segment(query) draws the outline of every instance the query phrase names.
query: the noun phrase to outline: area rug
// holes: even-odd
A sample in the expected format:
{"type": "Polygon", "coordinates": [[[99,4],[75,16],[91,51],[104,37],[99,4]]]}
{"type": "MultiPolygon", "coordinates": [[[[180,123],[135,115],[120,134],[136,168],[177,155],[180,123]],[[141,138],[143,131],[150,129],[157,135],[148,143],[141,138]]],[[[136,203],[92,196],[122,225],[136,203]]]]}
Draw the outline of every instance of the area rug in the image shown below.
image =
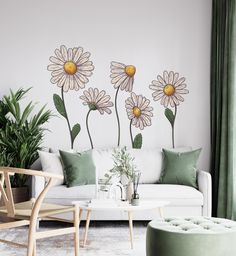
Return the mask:
{"type": "MultiPolygon", "coordinates": [[[[129,233],[128,222],[92,222],[89,230],[86,248],[80,247],[80,256],[108,256],[116,255],[121,256],[125,255],[138,256],[145,256],[145,248],[146,230],[147,222],[134,222],[134,250],[130,249],[129,233]]],[[[39,240],[37,244],[37,256],[48,256],[52,255],[65,256],[74,256],[73,239],[73,235],[65,235],[39,240]]],[[[6,230],[0,232],[0,239],[14,240],[18,242],[25,243],[27,240],[27,228],[18,228],[5,231],[6,230]]],[[[12,247],[8,245],[0,243],[0,256],[26,256],[26,249],[12,247]]],[[[54,223],[47,223],[42,223],[40,229],[43,230],[58,227],[58,225],[54,223]]],[[[82,245],[82,239],[84,235],[84,224],[82,223],[80,230],[80,242],[82,245]]]]}

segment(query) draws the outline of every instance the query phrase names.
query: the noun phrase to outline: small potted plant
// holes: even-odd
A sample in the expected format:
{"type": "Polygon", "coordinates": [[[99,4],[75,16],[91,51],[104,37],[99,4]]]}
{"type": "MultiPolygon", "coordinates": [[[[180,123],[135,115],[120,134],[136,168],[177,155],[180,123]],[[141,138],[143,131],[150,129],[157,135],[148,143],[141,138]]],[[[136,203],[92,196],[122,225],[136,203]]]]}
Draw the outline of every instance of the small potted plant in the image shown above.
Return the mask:
{"type": "Polygon", "coordinates": [[[126,192],[126,199],[130,201],[133,191],[132,180],[133,182],[133,175],[135,171],[136,168],[133,162],[135,160],[134,159],[127,150],[127,147],[122,147],[124,148],[120,148],[114,149],[113,155],[112,155],[114,163],[114,167],[105,174],[105,178],[107,179],[107,183],[108,185],[111,181],[113,177],[114,177],[118,178],[121,185],[125,188],[126,192]]]}

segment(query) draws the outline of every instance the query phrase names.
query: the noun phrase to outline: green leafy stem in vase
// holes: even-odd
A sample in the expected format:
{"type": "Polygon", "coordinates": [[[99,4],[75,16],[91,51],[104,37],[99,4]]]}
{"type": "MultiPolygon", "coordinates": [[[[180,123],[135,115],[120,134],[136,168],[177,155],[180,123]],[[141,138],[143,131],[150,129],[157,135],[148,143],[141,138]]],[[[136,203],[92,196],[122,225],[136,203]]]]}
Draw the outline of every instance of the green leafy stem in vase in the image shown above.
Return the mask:
{"type": "Polygon", "coordinates": [[[124,176],[130,181],[132,181],[134,172],[135,172],[136,168],[136,167],[134,164],[134,157],[131,156],[126,147],[124,147],[120,149],[114,149],[112,156],[114,164],[113,163],[113,168],[106,173],[105,176],[106,180],[106,184],[110,184],[109,183],[112,179],[114,177],[121,179],[122,176],[124,176]]]}

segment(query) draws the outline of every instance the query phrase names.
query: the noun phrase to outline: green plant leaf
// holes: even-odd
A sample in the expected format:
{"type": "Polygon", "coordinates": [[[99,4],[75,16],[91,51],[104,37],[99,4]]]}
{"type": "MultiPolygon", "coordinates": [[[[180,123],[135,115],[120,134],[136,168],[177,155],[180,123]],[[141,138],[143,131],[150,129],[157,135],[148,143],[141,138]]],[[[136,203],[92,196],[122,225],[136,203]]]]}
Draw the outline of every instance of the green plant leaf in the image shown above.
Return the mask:
{"type": "Polygon", "coordinates": [[[172,110],[168,108],[166,108],[165,111],[165,115],[166,117],[169,121],[172,127],[173,127],[175,120],[175,115],[174,115],[172,110]]]}
{"type": "Polygon", "coordinates": [[[140,149],[142,146],[142,134],[140,133],[136,135],[133,142],[133,148],[140,149]]]}
{"type": "Polygon", "coordinates": [[[80,123],[79,125],[78,123],[74,125],[71,132],[72,137],[72,141],[73,143],[75,139],[79,133],[81,129],[80,123]]]}
{"type": "MultiPolygon", "coordinates": [[[[38,111],[34,111],[35,103],[30,101],[25,107],[21,107],[20,101],[26,94],[29,90],[18,89],[16,92],[10,91],[10,95],[5,95],[0,102],[0,115],[2,115],[0,119],[0,166],[9,166],[21,168],[29,168],[38,158],[38,153],[37,151],[42,149],[42,145],[44,134],[46,129],[43,125],[52,117],[51,111],[47,110],[43,107],[38,111]]],[[[16,174],[10,178],[12,186],[17,187],[24,185],[27,179],[27,176],[22,174],[16,174]]]]}
{"type": "Polygon", "coordinates": [[[59,114],[60,114],[65,118],[67,118],[67,115],[63,100],[62,100],[60,96],[56,94],[54,94],[53,97],[54,104],[59,114]]]}

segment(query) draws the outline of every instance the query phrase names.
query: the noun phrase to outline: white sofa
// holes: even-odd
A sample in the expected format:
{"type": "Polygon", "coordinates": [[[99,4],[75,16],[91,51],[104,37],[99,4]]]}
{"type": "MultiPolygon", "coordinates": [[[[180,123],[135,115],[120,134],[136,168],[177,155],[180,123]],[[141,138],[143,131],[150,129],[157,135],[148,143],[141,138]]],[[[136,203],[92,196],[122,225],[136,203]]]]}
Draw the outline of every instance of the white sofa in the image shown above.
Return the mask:
{"type": "MultiPolygon", "coordinates": [[[[140,184],[138,190],[141,199],[154,200],[165,200],[171,203],[165,207],[164,212],[165,216],[211,216],[211,177],[209,173],[199,170],[197,172],[197,176],[198,190],[192,187],[181,185],[157,184],[161,174],[163,158],[161,149],[156,148],[154,149],[129,149],[129,151],[134,158],[135,163],[137,167],[141,172],[140,184]]],[[[64,185],[55,186],[50,189],[46,196],[45,200],[52,203],[69,204],[73,201],[80,200],[88,200],[97,196],[97,184],[95,185],[87,185],[68,188],[64,185]]],[[[96,180],[103,178],[106,172],[113,167],[113,162],[112,157],[113,149],[94,149],[92,152],[93,159],[96,167],[96,180]]],[[[106,211],[106,212],[99,211],[92,213],[91,219],[96,220],[127,220],[127,215],[123,212],[106,211]]],[[[154,210],[152,211],[135,211],[134,220],[150,220],[155,218],[158,216],[158,212],[154,210]]],[[[37,197],[44,187],[45,182],[42,177],[33,178],[32,185],[32,196],[37,197]]],[[[190,148],[181,148],[176,151],[186,151],[190,148]]]]}

